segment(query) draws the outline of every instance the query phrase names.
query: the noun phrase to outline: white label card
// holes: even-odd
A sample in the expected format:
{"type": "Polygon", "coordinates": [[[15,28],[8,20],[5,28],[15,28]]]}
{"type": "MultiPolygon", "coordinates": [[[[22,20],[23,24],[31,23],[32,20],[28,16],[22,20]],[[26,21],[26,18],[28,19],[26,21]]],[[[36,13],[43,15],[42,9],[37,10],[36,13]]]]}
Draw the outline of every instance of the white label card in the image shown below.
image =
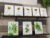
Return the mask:
{"type": "Polygon", "coordinates": [[[15,16],[23,16],[23,6],[15,6],[15,16]]]}
{"type": "Polygon", "coordinates": [[[8,36],[15,35],[19,35],[19,31],[18,26],[19,28],[19,23],[17,22],[8,22],[8,36]]]}
{"type": "Polygon", "coordinates": [[[32,12],[31,7],[24,7],[24,16],[32,16],[32,12]]]}
{"type": "Polygon", "coordinates": [[[32,23],[30,22],[23,22],[23,35],[32,35],[32,23]]]}
{"type": "Polygon", "coordinates": [[[33,8],[33,16],[40,16],[39,9],[40,8],[34,7],[33,8]]]}
{"type": "Polygon", "coordinates": [[[47,13],[46,8],[40,8],[40,13],[42,17],[45,16],[43,17],[47,17],[47,13]]]}
{"type": "Polygon", "coordinates": [[[42,22],[39,22],[35,21],[34,24],[35,34],[43,34],[43,31],[42,22]]]}
{"type": "Polygon", "coordinates": [[[5,5],[4,8],[4,15],[7,16],[13,16],[14,14],[14,6],[12,5],[5,5]]]}

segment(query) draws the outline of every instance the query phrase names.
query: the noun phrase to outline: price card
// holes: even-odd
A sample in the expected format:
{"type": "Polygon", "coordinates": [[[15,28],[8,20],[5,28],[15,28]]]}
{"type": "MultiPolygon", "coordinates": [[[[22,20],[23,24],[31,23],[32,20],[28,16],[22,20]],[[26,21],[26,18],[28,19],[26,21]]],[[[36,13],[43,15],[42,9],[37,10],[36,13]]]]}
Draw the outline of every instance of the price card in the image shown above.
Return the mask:
{"type": "Polygon", "coordinates": [[[13,16],[14,14],[14,6],[12,5],[5,5],[4,8],[4,15],[7,16],[13,16]]]}
{"type": "Polygon", "coordinates": [[[23,6],[15,6],[15,16],[23,16],[23,6]]]}
{"type": "Polygon", "coordinates": [[[24,16],[32,16],[32,12],[31,7],[24,7],[24,16]]]}
{"type": "Polygon", "coordinates": [[[43,34],[43,31],[42,22],[35,21],[34,24],[35,34],[43,34]]]}
{"type": "Polygon", "coordinates": [[[33,7],[33,16],[40,16],[39,8],[37,7],[33,7]]]}
{"type": "Polygon", "coordinates": [[[23,35],[32,35],[32,23],[30,22],[23,22],[23,35]]]}
{"type": "Polygon", "coordinates": [[[18,26],[19,28],[19,24],[20,23],[16,22],[11,21],[13,22],[9,21],[8,24],[8,36],[17,35],[19,35],[19,29],[18,26]]]}
{"type": "Polygon", "coordinates": [[[40,13],[42,17],[47,17],[47,13],[46,8],[40,8],[40,13]]]}

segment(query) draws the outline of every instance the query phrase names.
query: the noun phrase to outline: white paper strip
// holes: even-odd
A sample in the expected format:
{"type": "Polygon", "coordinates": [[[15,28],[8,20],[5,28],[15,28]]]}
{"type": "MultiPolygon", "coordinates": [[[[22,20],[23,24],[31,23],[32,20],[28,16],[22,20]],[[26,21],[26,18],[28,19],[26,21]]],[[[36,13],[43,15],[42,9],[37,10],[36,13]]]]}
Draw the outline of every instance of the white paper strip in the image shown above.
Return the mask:
{"type": "Polygon", "coordinates": [[[19,35],[19,28],[18,30],[19,25],[18,27],[19,23],[17,22],[10,22],[12,21],[8,22],[8,34],[9,36],[14,35],[19,35]]]}
{"type": "Polygon", "coordinates": [[[24,4],[27,5],[37,5],[37,0],[0,0],[0,2],[11,3],[23,4],[24,6],[24,4]]]}
{"type": "Polygon", "coordinates": [[[24,4],[23,5],[25,4],[26,5],[37,5],[37,0],[20,0],[20,4],[24,4]]]}
{"type": "Polygon", "coordinates": [[[34,24],[35,34],[43,34],[43,31],[42,22],[39,22],[35,21],[34,24]]]}
{"type": "Polygon", "coordinates": [[[40,8],[40,13],[42,17],[45,16],[43,17],[47,17],[47,13],[46,8],[40,8]]]}
{"type": "Polygon", "coordinates": [[[19,3],[20,0],[4,0],[4,2],[9,3],[19,3]]]}
{"type": "Polygon", "coordinates": [[[32,12],[31,7],[24,7],[24,16],[32,16],[32,12]]]}
{"type": "Polygon", "coordinates": [[[23,6],[15,6],[15,16],[23,16],[23,6]]]}
{"type": "Polygon", "coordinates": [[[12,5],[5,5],[4,8],[4,15],[7,16],[13,16],[14,14],[14,6],[12,5]]]}
{"type": "Polygon", "coordinates": [[[32,35],[32,23],[30,22],[23,22],[23,35],[32,35]]]}
{"type": "Polygon", "coordinates": [[[4,2],[8,3],[12,3],[12,0],[4,0],[4,2]]]}
{"type": "Polygon", "coordinates": [[[4,0],[0,0],[0,2],[4,2],[4,0]]]}
{"type": "Polygon", "coordinates": [[[39,9],[38,7],[33,7],[33,16],[40,16],[39,9]]]}
{"type": "Polygon", "coordinates": [[[12,0],[12,3],[20,3],[20,0],[12,0]]]}

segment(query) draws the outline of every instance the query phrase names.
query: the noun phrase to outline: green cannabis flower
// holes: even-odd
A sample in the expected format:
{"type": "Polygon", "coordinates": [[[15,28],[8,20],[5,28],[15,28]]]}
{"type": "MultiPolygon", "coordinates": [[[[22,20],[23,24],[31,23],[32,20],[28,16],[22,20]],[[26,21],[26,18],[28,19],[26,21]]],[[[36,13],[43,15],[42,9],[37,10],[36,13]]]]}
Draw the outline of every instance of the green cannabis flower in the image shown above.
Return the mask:
{"type": "Polygon", "coordinates": [[[35,26],[35,27],[38,31],[42,32],[42,30],[39,24],[37,23],[33,25],[35,26]]]}
{"type": "Polygon", "coordinates": [[[27,8],[25,8],[29,11],[31,9],[27,8]]]}
{"type": "Polygon", "coordinates": [[[15,23],[11,23],[12,27],[14,33],[16,33],[17,29],[17,27],[15,23]]]}
{"type": "Polygon", "coordinates": [[[17,10],[20,10],[20,8],[17,8],[17,10]]]}
{"type": "Polygon", "coordinates": [[[26,26],[25,30],[26,28],[26,33],[30,31],[29,30],[26,26]]]}
{"type": "Polygon", "coordinates": [[[8,10],[12,9],[10,8],[12,7],[8,7],[8,10]]]}
{"type": "Polygon", "coordinates": [[[8,36],[13,36],[13,34],[11,33],[9,33],[8,36]]]}
{"type": "Polygon", "coordinates": [[[34,10],[37,11],[37,9],[34,10]]]}
{"type": "Polygon", "coordinates": [[[29,32],[29,27],[28,29],[29,25],[30,24],[27,24],[25,30],[26,28],[26,33],[29,32]]]}

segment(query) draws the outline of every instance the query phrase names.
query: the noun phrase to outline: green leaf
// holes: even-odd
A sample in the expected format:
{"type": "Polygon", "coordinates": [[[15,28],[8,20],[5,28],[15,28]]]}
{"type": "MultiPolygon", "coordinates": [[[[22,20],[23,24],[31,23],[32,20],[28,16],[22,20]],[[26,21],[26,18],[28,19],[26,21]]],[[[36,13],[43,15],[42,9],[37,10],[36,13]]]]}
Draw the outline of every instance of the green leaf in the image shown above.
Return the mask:
{"type": "Polygon", "coordinates": [[[47,8],[47,3],[46,5],[47,1],[46,0],[42,0],[42,6],[45,8],[47,8]]]}
{"type": "Polygon", "coordinates": [[[42,6],[45,8],[50,7],[50,0],[42,0],[42,6]]]}

